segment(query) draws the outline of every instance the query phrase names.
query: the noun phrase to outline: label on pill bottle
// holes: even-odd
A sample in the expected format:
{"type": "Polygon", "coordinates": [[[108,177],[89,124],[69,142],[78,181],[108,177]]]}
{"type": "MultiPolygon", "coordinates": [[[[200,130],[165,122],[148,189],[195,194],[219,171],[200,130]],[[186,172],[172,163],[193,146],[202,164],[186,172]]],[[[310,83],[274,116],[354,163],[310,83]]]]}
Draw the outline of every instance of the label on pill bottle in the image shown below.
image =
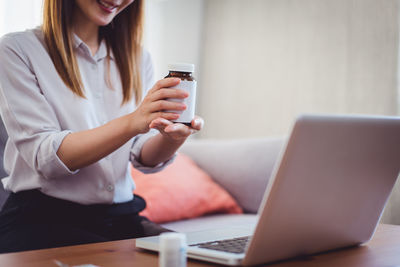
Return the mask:
{"type": "Polygon", "coordinates": [[[189,93],[188,97],[184,99],[177,99],[173,98],[169,99],[168,100],[176,102],[181,102],[185,104],[186,106],[186,110],[182,111],[173,111],[175,112],[179,114],[180,114],[180,116],[177,120],[173,120],[173,122],[186,123],[191,123],[195,115],[196,95],[196,89],[197,85],[196,81],[188,81],[184,80],[179,83],[179,84],[175,86],[169,88],[179,89],[183,90],[189,93]]]}

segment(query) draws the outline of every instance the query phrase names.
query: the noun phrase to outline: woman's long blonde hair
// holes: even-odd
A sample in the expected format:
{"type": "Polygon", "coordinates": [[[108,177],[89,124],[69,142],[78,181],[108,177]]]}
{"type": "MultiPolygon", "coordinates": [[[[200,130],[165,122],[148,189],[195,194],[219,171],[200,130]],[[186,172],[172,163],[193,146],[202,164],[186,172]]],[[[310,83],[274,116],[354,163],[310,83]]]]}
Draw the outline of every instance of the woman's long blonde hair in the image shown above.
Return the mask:
{"type": "MultiPolygon", "coordinates": [[[[107,45],[108,56],[111,48],[113,53],[117,67],[119,71],[122,85],[123,97],[122,105],[132,99],[133,93],[137,104],[141,99],[142,95],[142,91],[140,71],[141,48],[143,29],[143,0],[136,0],[115,17],[112,23],[99,29],[99,38],[104,39],[107,45]]],[[[45,0],[43,11],[43,29],[45,42],[48,48],[50,56],[59,75],[66,85],[77,95],[84,98],[85,96],[82,86],[82,80],[74,51],[72,29],[72,23],[73,13],[75,6],[75,1],[71,0],[45,0]]]]}

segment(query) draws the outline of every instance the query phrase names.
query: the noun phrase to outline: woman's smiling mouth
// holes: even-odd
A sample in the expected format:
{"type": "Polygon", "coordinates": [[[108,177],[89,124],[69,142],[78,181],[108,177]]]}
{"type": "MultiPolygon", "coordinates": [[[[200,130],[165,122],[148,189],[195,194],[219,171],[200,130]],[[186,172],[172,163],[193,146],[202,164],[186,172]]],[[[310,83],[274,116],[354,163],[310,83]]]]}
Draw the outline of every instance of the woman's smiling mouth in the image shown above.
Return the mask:
{"type": "Polygon", "coordinates": [[[97,2],[102,10],[107,11],[105,12],[111,13],[119,6],[112,3],[101,0],[97,0],[97,2]]]}

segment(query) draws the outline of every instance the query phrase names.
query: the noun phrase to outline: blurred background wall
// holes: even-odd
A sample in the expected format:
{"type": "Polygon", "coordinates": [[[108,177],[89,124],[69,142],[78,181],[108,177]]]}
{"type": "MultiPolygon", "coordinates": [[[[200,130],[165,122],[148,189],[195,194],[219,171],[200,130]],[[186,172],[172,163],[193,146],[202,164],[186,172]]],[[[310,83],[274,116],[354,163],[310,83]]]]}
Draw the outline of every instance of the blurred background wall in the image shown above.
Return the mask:
{"type": "Polygon", "coordinates": [[[154,56],[158,78],[167,72],[167,62],[181,61],[192,62],[197,65],[198,91],[198,113],[205,118],[206,126],[200,136],[206,138],[221,138],[254,137],[286,134],[297,114],[307,112],[330,113],[352,113],[394,115],[399,112],[398,71],[399,2],[395,0],[246,0],[148,0],[147,24],[148,46],[154,56]]]}
{"type": "Polygon", "coordinates": [[[203,43],[202,39],[203,35],[204,13],[205,4],[203,0],[146,0],[145,9],[145,26],[144,45],[150,52],[153,58],[156,78],[160,79],[164,77],[168,74],[168,64],[176,62],[187,62],[195,64],[196,70],[196,77],[197,79],[201,71],[200,63],[203,50],[203,43]]]}
{"type": "Polygon", "coordinates": [[[0,0],[0,36],[4,35],[5,33],[24,30],[28,28],[32,28],[40,24],[42,20],[42,0],[0,0]]]}

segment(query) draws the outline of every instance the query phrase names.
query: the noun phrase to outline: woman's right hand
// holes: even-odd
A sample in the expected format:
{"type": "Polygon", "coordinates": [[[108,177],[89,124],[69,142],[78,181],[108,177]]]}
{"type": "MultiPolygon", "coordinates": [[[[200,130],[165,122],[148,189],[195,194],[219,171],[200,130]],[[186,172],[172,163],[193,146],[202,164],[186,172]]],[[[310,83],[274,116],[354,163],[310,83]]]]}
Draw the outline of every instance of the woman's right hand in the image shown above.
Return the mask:
{"type": "Polygon", "coordinates": [[[151,122],[157,118],[163,118],[169,120],[175,120],[179,118],[179,114],[172,111],[182,111],[186,109],[186,104],[170,101],[166,99],[174,98],[183,99],[188,97],[188,92],[178,89],[172,89],[167,87],[177,86],[180,82],[180,78],[164,78],[166,79],[159,80],[149,91],[137,109],[131,114],[133,118],[132,123],[136,133],[145,133],[150,130],[149,126],[151,122]]]}

